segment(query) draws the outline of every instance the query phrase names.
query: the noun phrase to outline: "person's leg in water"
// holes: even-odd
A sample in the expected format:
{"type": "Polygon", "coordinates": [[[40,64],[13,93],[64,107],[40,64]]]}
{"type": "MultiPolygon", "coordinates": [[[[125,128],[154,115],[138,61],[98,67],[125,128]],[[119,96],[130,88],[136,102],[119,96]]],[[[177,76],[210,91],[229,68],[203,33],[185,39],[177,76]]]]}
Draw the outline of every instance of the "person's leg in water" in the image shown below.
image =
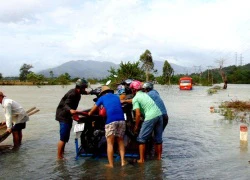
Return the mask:
{"type": "Polygon", "coordinates": [[[161,160],[162,150],[162,144],[157,144],[153,145],[155,146],[155,152],[156,158],[157,160],[161,160]]]}
{"type": "Polygon", "coordinates": [[[63,159],[64,157],[64,151],[66,142],[65,142],[61,140],[59,140],[58,145],[58,149],[57,158],[59,159],[63,159]]]}
{"type": "Polygon", "coordinates": [[[22,142],[22,129],[25,129],[26,125],[26,123],[17,123],[19,124],[15,124],[12,128],[11,130],[12,132],[13,137],[14,149],[15,149],[20,147],[22,142]]]}
{"type": "Polygon", "coordinates": [[[139,142],[139,151],[140,159],[136,161],[138,162],[136,163],[144,163],[145,159],[146,149],[146,144],[145,144],[152,134],[154,127],[154,125],[157,120],[157,118],[150,120],[148,120],[143,122],[138,136],[137,139],[138,144],[139,142]]]}
{"type": "Polygon", "coordinates": [[[109,167],[113,168],[114,166],[114,156],[113,158],[114,153],[114,149],[113,148],[115,136],[112,134],[110,135],[107,137],[106,136],[107,142],[107,153],[109,164],[106,164],[107,167],[109,167]]]}
{"type": "Polygon", "coordinates": [[[146,145],[144,144],[139,144],[139,151],[140,159],[136,161],[138,162],[136,163],[144,163],[145,161],[145,153],[146,145]]]}
{"type": "Polygon", "coordinates": [[[68,141],[70,137],[70,133],[72,125],[73,124],[71,124],[60,122],[60,139],[58,143],[58,147],[57,158],[60,159],[64,159],[64,154],[65,146],[68,141]]]}
{"type": "Polygon", "coordinates": [[[19,135],[19,131],[12,131],[13,139],[14,148],[19,148],[21,144],[20,142],[21,142],[19,135]]]}
{"type": "Polygon", "coordinates": [[[22,130],[20,130],[19,132],[18,130],[19,139],[19,143],[21,146],[22,142],[22,139],[23,135],[22,134],[22,130]]]}
{"type": "Polygon", "coordinates": [[[126,164],[126,162],[124,156],[125,158],[125,150],[123,137],[117,137],[117,138],[119,149],[121,160],[121,166],[127,165],[126,164]]]}
{"type": "MultiPolygon", "coordinates": [[[[162,152],[162,133],[164,128],[163,127],[164,119],[162,115],[157,121],[156,125],[155,123],[154,131],[155,145],[154,144],[155,149],[155,153],[156,157],[157,160],[161,160],[162,152]]],[[[167,125],[166,123],[165,125],[167,125]]]]}

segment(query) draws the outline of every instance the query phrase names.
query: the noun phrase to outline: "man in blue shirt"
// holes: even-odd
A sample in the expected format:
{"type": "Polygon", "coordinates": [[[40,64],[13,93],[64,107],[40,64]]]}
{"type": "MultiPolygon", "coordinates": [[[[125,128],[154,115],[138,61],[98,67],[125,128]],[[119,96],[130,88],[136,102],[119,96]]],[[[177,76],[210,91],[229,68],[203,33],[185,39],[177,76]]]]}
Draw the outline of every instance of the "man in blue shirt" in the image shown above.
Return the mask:
{"type": "Polygon", "coordinates": [[[88,115],[92,115],[94,112],[98,110],[98,107],[103,106],[105,109],[107,118],[105,128],[105,134],[107,141],[107,152],[109,164],[105,165],[108,167],[114,168],[114,161],[113,157],[114,153],[114,142],[116,139],[119,147],[119,148],[121,159],[121,166],[125,166],[126,162],[124,158],[125,154],[125,150],[123,137],[124,137],[126,125],[125,124],[124,114],[122,108],[121,104],[120,99],[117,95],[115,95],[113,90],[112,90],[107,86],[102,86],[102,90],[101,91],[100,96],[97,101],[93,107],[89,112],[88,115]]]}
{"type": "Polygon", "coordinates": [[[162,112],[163,120],[163,130],[164,130],[168,123],[168,117],[167,110],[164,103],[159,94],[154,88],[153,90],[153,83],[149,82],[145,82],[142,87],[145,92],[147,92],[147,93],[154,101],[161,111],[162,112]]]}

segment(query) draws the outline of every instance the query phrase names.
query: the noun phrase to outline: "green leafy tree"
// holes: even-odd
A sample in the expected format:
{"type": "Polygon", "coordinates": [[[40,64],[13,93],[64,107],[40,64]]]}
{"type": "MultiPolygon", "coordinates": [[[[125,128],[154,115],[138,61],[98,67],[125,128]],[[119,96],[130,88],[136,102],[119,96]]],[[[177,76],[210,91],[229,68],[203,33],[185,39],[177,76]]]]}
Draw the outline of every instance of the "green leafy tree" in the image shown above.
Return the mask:
{"type": "Polygon", "coordinates": [[[23,64],[20,69],[20,73],[19,77],[20,81],[26,81],[27,79],[27,75],[33,71],[30,71],[31,68],[33,68],[33,66],[28,64],[23,64]]]}
{"type": "Polygon", "coordinates": [[[145,79],[145,75],[144,71],[140,68],[140,62],[138,61],[133,63],[129,62],[126,63],[122,62],[121,62],[119,67],[116,71],[112,66],[108,71],[110,74],[107,78],[106,80],[111,80],[112,84],[110,85],[113,87],[117,84],[118,84],[123,80],[130,79],[128,78],[133,79],[141,80],[145,79]]]}
{"type": "Polygon", "coordinates": [[[52,79],[54,78],[54,74],[52,70],[50,71],[49,72],[51,80],[52,79]]]}
{"type": "Polygon", "coordinates": [[[33,72],[29,73],[27,76],[27,80],[33,83],[33,84],[40,85],[44,83],[45,79],[44,75],[40,75],[36,74],[33,72]]]}
{"type": "Polygon", "coordinates": [[[154,70],[154,64],[152,56],[150,51],[148,50],[146,50],[140,57],[140,59],[139,59],[142,63],[142,68],[145,72],[146,76],[146,81],[149,81],[149,76],[150,72],[154,70]]]}
{"type": "Polygon", "coordinates": [[[3,78],[2,73],[0,73],[0,80],[4,79],[3,78]]]}
{"type": "Polygon", "coordinates": [[[174,74],[174,70],[173,69],[167,60],[165,60],[163,68],[163,72],[162,76],[166,84],[168,81],[169,86],[170,84],[171,78],[174,74]]]}
{"type": "Polygon", "coordinates": [[[66,74],[62,74],[58,77],[57,78],[56,80],[58,84],[63,85],[68,85],[70,82],[70,77],[68,73],[64,73],[66,74]]]}

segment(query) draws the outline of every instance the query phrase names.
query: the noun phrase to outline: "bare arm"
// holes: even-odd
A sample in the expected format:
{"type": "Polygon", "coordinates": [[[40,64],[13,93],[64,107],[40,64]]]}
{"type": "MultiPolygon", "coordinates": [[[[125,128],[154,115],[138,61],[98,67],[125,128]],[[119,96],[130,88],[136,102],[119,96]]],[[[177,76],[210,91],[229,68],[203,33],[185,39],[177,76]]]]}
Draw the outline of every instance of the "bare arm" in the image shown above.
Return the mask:
{"type": "Polygon", "coordinates": [[[125,100],[121,100],[121,103],[128,103],[132,104],[132,99],[129,99],[125,100]]]}
{"type": "Polygon", "coordinates": [[[91,116],[98,108],[97,104],[96,106],[95,104],[89,112],[88,115],[91,116]]]}
{"type": "Polygon", "coordinates": [[[134,131],[137,132],[139,128],[140,121],[141,113],[139,108],[138,107],[135,111],[135,124],[136,122],[135,126],[134,131]]]}

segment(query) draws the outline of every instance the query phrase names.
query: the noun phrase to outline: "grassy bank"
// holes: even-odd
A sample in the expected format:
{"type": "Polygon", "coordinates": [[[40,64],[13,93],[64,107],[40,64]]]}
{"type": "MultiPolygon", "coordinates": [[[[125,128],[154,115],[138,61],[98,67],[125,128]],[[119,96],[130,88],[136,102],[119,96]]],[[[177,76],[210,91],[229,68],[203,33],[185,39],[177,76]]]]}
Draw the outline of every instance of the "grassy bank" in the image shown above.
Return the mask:
{"type": "Polygon", "coordinates": [[[31,82],[27,82],[16,80],[2,80],[4,81],[0,81],[0,85],[33,85],[33,83],[31,82]]]}

